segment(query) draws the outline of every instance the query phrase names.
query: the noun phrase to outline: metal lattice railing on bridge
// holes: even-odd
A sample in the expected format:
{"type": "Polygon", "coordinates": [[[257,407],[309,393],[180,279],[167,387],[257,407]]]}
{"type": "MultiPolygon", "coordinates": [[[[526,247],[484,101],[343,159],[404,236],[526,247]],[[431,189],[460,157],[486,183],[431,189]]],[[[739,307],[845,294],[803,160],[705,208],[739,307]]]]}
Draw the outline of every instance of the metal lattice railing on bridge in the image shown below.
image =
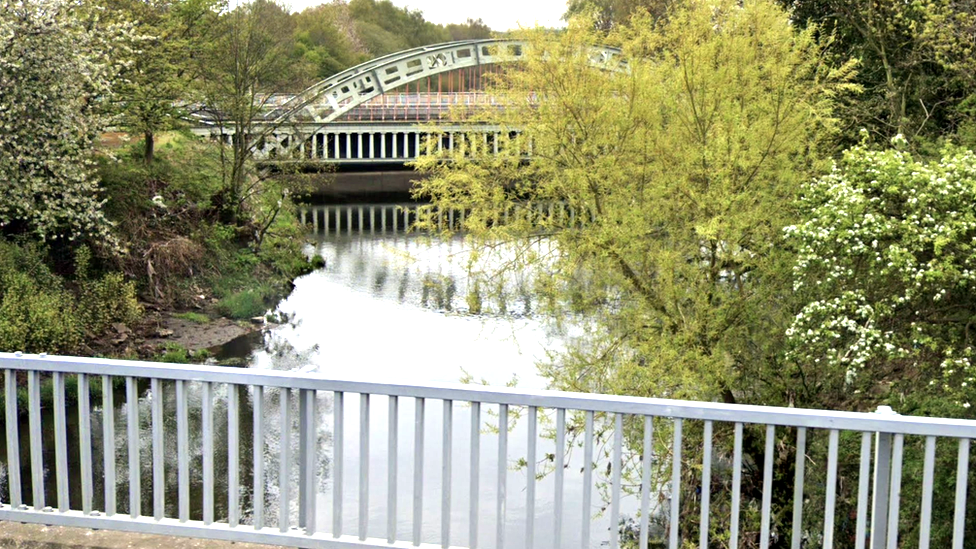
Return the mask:
{"type": "Polygon", "coordinates": [[[637,449],[631,462],[639,547],[648,547],[655,521],[661,518],[660,538],[672,549],[683,546],[681,536],[691,522],[700,548],[710,547],[710,520],[730,525],[726,544],[735,549],[747,533],[764,549],[775,539],[794,548],[848,546],[876,549],[899,547],[902,472],[906,436],[924,441],[920,514],[911,521],[919,526],[919,546],[927,549],[936,518],[949,521],[953,549],[972,546],[964,539],[971,439],[976,436],[976,421],[736,405],[471,386],[441,387],[338,380],[314,373],[11,354],[2,353],[7,490],[0,490],[0,520],[142,532],[303,547],[507,546],[512,547],[616,547],[623,542],[618,528],[625,491],[622,463],[628,447],[637,449]],[[837,541],[838,471],[841,434],[859,441],[854,540],[837,541]],[[790,531],[770,531],[777,433],[794,432],[796,456],[792,482],[792,521],[781,519],[790,531]],[[933,484],[938,440],[958,447],[952,517],[933,515],[933,484]],[[761,469],[761,525],[746,525],[743,513],[743,467],[761,469]],[[511,490],[510,446],[517,431],[525,441],[523,493],[511,490]],[[824,477],[808,474],[808,443],[816,433],[827,439],[824,477]],[[610,531],[593,531],[594,488],[606,488],[610,531]],[[595,484],[597,448],[605,430],[610,467],[606,485],[595,484]],[[571,438],[583,451],[581,477],[573,476],[564,451],[571,438]],[[743,453],[745,432],[766,433],[752,462],[743,453]],[[388,426],[385,443],[377,445],[370,434],[384,416],[373,412],[386,403],[388,426]],[[544,502],[537,490],[542,464],[549,462],[552,497],[544,502]],[[822,506],[811,508],[808,485],[811,478],[824,478],[822,506]],[[505,426],[519,414],[524,431],[485,430],[486,419],[505,426]],[[553,455],[540,456],[540,426],[554,437],[553,455]],[[719,428],[732,439],[727,462],[717,449],[719,428]],[[732,493],[712,491],[717,476],[729,475],[732,493]],[[682,501],[697,501],[699,517],[681,516],[682,501]],[[675,464],[660,480],[653,479],[655,461],[675,464]],[[467,469],[467,489],[451,482],[467,469]],[[331,505],[323,490],[323,476],[330,477],[331,505]],[[578,505],[569,505],[568,492],[578,487],[578,505]],[[355,395],[358,402],[358,429],[353,419],[357,407],[345,402],[355,395]],[[413,416],[401,421],[401,407],[413,407],[413,416]],[[544,506],[552,516],[545,524],[538,523],[544,506]],[[386,479],[376,478],[376,466],[385,464],[386,479]],[[376,500],[377,486],[386,488],[385,502],[376,500]],[[689,474],[699,489],[687,494],[689,474]],[[468,417],[456,430],[455,414],[468,417]],[[251,441],[251,452],[240,452],[244,441],[251,441]],[[116,432],[116,421],[125,421],[125,431],[116,432]],[[125,450],[128,468],[116,458],[125,450]],[[355,506],[346,497],[358,489],[355,506]],[[430,443],[438,444],[430,464],[430,443]],[[175,447],[175,470],[168,458],[175,447]],[[152,497],[142,498],[143,483],[152,497]],[[397,475],[408,464],[406,479],[397,475]],[[72,397],[78,409],[67,410],[72,397]]]}

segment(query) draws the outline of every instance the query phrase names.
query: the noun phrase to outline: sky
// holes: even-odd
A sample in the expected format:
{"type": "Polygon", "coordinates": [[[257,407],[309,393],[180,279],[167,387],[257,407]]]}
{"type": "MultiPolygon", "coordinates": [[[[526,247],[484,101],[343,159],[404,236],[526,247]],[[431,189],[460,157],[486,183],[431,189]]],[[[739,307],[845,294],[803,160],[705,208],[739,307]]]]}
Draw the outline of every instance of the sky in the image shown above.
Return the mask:
{"type": "MultiPolygon", "coordinates": [[[[468,18],[475,19],[481,18],[492,30],[501,31],[516,29],[519,25],[526,26],[540,25],[552,27],[564,25],[560,19],[566,8],[566,0],[391,0],[396,6],[423,11],[426,20],[437,24],[464,23],[468,18]]],[[[324,0],[286,0],[293,10],[300,11],[310,6],[321,4],[324,0]]]]}

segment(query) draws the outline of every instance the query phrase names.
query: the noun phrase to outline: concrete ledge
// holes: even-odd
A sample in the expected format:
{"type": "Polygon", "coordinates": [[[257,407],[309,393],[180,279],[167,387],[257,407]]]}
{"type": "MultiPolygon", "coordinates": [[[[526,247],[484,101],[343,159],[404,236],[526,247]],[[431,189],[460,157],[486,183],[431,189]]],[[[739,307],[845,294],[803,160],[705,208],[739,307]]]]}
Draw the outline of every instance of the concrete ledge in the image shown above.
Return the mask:
{"type": "Polygon", "coordinates": [[[63,527],[11,522],[0,522],[0,548],[5,549],[277,549],[266,545],[227,542],[208,539],[199,539],[103,530],[93,530],[85,528],[63,527]]]}
{"type": "Polygon", "coordinates": [[[398,200],[409,199],[410,191],[415,180],[422,179],[422,175],[410,170],[399,170],[395,171],[343,172],[313,176],[312,193],[316,198],[327,200],[331,202],[344,202],[360,200],[376,201],[381,200],[398,200]]]}

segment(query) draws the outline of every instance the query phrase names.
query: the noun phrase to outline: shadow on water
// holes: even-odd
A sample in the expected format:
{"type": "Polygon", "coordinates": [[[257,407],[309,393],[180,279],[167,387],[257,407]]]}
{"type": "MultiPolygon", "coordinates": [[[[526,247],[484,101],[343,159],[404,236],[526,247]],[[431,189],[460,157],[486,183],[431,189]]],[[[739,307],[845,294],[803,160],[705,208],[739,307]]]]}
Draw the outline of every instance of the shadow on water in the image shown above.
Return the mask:
{"type": "Polygon", "coordinates": [[[218,364],[224,365],[241,366],[246,365],[256,349],[263,347],[265,335],[262,331],[253,331],[237,337],[219,346],[209,349],[214,360],[218,364]]]}
{"type": "MultiPolygon", "coordinates": [[[[114,446],[108,446],[115,461],[116,482],[114,487],[117,514],[130,514],[130,448],[138,453],[139,514],[152,516],[154,499],[151,407],[153,395],[149,391],[149,382],[138,383],[138,442],[131,447],[128,433],[129,417],[124,383],[113,388],[114,446]]],[[[229,384],[212,384],[213,430],[213,503],[215,521],[226,520],[230,498],[228,491],[228,462],[230,443],[227,437],[229,384]]],[[[188,418],[187,430],[189,449],[189,519],[202,520],[204,515],[203,410],[204,384],[187,382],[188,418]]],[[[164,516],[179,517],[178,456],[176,382],[163,382],[163,424],[164,516]]],[[[238,495],[244,523],[248,523],[253,509],[254,417],[253,409],[254,389],[242,386],[238,406],[240,491],[238,495]]],[[[101,399],[92,399],[91,421],[93,509],[106,513],[106,445],[103,441],[105,418],[101,399]]],[[[66,407],[68,496],[71,509],[82,509],[82,466],[78,406],[73,397],[66,407]]],[[[56,445],[52,399],[44,396],[41,413],[43,502],[45,506],[58,508],[55,460],[56,445]]],[[[261,454],[266,465],[265,492],[266,524],[275,526],[277,515],[278,463],[281,435],[279,422],[268,416],[265,420],[265,438],[261,454]]],[[[29,438],[30,423],[22,405],[18,419],[21,490],[23,503],[33,507],[35,502],[29,438]]],[[[0,501],[11,501],[6,434],[6,426],[0,421],[0,501]]],[[[272,410],[276,420],[282,393],[276,389],[267,389],[262,394],[265,410],[272,410]]],[[[297,449],[297,396],[290,395],[293,422],[289,439],[294,453],[297,449]]],[[[329,458],[319,455],[320,482],[327,482],[329,458]]],[[[331,434],[322,427],[319,434],[319,448],[327,448],[331,443],[331,434]]],[[[320,395],[318,409],[324,413],[331,410],[331,396],[320,395]]]]}

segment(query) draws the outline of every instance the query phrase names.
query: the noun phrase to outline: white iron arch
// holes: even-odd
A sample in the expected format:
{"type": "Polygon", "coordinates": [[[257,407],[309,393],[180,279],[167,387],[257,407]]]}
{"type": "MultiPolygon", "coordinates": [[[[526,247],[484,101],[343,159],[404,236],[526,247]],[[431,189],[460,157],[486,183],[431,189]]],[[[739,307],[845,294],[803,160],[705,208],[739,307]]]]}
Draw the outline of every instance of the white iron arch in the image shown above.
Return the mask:
{"type": "MultiPolygon", "coordinates": [[[[328,124],[354,108],[394,88],[454,70],[485,65],[520,61],[523,56],[528,43],[516,40],[487,39],[452,42],[426,46],[387,55],[356,66],[316,83],[267,114],[266,120],[275,126],[285,123],[328,124]]],[[[593,65],[605,66],[621,53],[619,49],[607,47],[593,48],[591,56],[593,65]]]]}

